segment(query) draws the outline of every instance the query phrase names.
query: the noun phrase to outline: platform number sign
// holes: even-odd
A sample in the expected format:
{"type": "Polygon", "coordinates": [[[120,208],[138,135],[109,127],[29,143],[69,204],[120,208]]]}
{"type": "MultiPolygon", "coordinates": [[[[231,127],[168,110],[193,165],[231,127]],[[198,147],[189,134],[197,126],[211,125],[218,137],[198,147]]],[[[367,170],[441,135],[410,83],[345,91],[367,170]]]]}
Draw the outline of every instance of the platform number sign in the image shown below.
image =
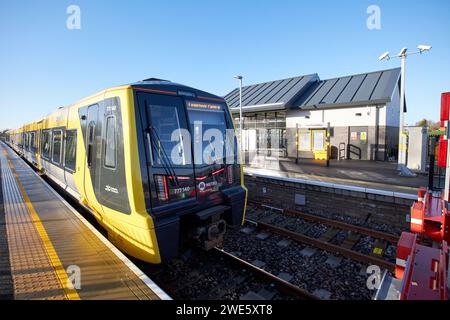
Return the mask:
{"type": "Polygon", "coordinates": [[[381,280],[381,270],[379,266],[375,265],[371,265],[367,267],[366,272],[369,276],[366,282],[367,288],[370,290],[377,290],[380,288],[381,280]]]}

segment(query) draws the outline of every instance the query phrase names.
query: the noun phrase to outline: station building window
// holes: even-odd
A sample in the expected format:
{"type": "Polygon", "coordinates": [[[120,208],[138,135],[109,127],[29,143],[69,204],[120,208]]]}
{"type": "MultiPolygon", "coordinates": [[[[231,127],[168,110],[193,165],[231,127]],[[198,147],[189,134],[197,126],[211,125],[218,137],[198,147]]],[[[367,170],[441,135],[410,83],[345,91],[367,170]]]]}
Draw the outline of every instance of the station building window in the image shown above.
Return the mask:
{"type": "MultiPolygon", "coordinates": [[[[286,155],[287,151],[286,120],[286,116],[285,111],[279,111],[275,112],[268,112],[248,113],[244,115],[243,122],[243,132],[242,143],[244,151],[255,151],[259,154],[274,155],[278,155],[282,156],[286,155]]],[[[239,116],[234,116],[234,123],[237,130],[239,133],[239,116]]]]}

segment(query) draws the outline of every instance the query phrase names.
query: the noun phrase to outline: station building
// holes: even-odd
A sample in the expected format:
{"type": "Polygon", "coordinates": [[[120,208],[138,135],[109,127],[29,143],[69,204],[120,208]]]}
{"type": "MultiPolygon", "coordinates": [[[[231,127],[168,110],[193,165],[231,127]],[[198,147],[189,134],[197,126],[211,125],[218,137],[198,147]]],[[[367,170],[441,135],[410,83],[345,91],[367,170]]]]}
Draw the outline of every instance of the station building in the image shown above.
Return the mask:
{"type": "MultiPolygon", "coordinates": [[[[329,131],[331,148],[331,158],[384,161],[397,156],[398,144],[400,92],[400,68],[386,70],[340,77],[331,79],[321,80],[317,74],[312,74],[246,86],[242,88],[243,132],[242,142],[244,150],[266,155],[275,155],[288,158],[312,158],[319,159],[326,155],[326,136],[329,131]]],[[[225,96],[225,98],[234,118],[236,128],[239,128],[239,87],[225,96]]]]}

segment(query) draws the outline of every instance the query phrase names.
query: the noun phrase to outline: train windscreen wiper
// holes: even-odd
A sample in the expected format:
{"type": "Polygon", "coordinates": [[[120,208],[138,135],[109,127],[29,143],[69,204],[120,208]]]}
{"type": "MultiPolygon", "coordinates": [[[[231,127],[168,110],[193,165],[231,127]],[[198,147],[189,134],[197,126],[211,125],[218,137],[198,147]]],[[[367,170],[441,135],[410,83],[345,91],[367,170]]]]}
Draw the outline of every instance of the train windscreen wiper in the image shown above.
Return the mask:
{"type": "MultiPolygon", "coordinates": [[[[158,153],[158,159],[162,160],[162,163],[160,163],[165,171],[167,176],[172,176],[176,186],[179,186],[179,181],[174,168],[170,161],[169,156],[168,158],[167,154],[164,149],[160,146],[156,151],[160,151],[158,153]]],[[[147,134],[151,141],[150,152],[150,156],[153,162],[153,148],[156,148],[156,145],[160,145],[160,141],[161,141],[157,132],[153,127],[149,127],[147,131],[147,134]]]]}

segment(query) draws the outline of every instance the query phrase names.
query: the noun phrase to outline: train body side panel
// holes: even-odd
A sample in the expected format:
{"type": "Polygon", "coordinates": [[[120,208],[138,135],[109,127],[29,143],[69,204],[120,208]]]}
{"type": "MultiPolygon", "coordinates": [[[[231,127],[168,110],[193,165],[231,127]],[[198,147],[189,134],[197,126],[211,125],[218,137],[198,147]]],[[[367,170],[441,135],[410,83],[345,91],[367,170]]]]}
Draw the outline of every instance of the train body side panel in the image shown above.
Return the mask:
{"type": "MultiPolygon", "coordinates": [[[[88,207],[99,223],[107,230],[109,239],[120,249],[137,258],[152,263],[157,263],[161,262],[153,220],[147,212],[145,201],[139,162],[137,138],[135,108],[132,88],[127,85],[106,90],[85,99],[69,107],[61,108],[38,122],[28,124],[20,128],[10,131],[11,141],[11,146],[38,169],[42,171],[53,181],[82,204],[88,207]],[[122,138],[117,144],[122,149],[117,151],[123,158],[122,173],[124,179],[118,182],[124,189],[123,202],[129,202],[124,211],[119,208],[112,209],[105,202],[105,182],[100,173],[105,172],[102,160],[104,148],[104,129],[99,129],[96,141],[98,147],[95,157],[101,160],[99,164],[94,171],[87,167],[86,130],[82,120],[83,110],[94,104],[99,104],[99,119],[105,119],[111,103],[115,104],[121,109],[116,113],[120,117],[117,130],[121,130],[117,137],[122,138]],[[68,130],[76,130],[76,153],[75,170],[66,170],[65,165],[65,135],[68,130]],[[28,136],[31,132],[35,132],[36,146],[34,152],[26,150],[24,138],[28,136]],[[58,151],[53,150],[56,130],[56,139],[61,142],[60,147],[61,159],[60,163],[55,163],[54,155],[58,155],[58,151]],[[44,131],[49,134],[49,154],[43,155],[44,145],[42,144],[44,131]]],[[[110,177],[109,182],[115,183],[110,177]]]]}

